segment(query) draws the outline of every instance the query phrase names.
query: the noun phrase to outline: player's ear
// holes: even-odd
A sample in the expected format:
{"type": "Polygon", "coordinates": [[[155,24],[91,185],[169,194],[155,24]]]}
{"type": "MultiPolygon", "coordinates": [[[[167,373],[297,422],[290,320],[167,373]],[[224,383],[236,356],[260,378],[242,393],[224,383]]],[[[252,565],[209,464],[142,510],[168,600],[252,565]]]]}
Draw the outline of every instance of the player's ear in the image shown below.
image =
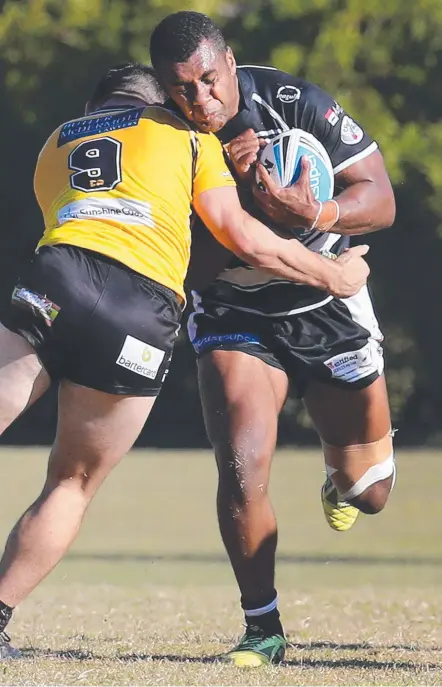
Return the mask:
{"type": "Polygon", "coordinates": [[[226,52],[226,58],[227,64],[230,72],[233,76],[236,72],[236,62],[232,49],[229,47],[227,47],[226,52]]]}

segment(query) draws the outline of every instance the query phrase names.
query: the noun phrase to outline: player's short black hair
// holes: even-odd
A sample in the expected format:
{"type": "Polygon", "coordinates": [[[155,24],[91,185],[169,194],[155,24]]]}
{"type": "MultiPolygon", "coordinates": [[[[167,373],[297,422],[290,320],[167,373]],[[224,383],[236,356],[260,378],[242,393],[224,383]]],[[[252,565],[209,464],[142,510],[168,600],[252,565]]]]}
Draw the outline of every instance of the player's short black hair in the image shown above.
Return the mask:
{"type": "Polygon", "coordinates": [[[223,34],[211,18],[204,14],[193,11],[179,11],[165,17],[156,27],[151,35],[150,46],[150,53],[152,64],[156,67],[163,61],[174,63],[187,61],[204,39],[211,41],[219,51],[226,51],[227,47],[223,34]]]}
{"type": "Polygon", "coordinates": [[[125,96],[137,98],[144,100],[147,104],[164,103],[167,97],[157,80],[153,67],[136,62],[129,62],[114,66],[101,78],[96,87],[89,104],[89,108],[93,110],[98,108],[113,96],[125,96]]]}

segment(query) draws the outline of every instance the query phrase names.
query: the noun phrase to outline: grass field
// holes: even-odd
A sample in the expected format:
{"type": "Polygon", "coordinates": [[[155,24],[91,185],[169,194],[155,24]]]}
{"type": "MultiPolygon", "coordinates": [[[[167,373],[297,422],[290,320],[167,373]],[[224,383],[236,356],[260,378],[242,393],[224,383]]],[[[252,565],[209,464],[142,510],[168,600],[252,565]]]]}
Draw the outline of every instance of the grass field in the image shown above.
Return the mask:
{"type": "MultiPolygon", "coordinates": [[[[212,657],[228,649],[241,633],[242,616],[238,606],[238,593],[218,535],[214,503],[216,472],[210,453],[133,452],[111,476],[92,505],[81,534],[70,555],[16,613],[10,629],[15,645],[24,648],[25,658],[0,667],[0,684],[25,685],[442,685],[442,460],[437,453],[398,453],[399,479],[390,505],[377,517],[361,517],[353,531],[339,535],[326,528],[318,497],[323,475],[320,453],[293,451],[280,452],[274,461],[272,495],[281,530],[277,579],[282,615],[291,645],[282,667],[246,671],[216,664],[212,657]]],[[[38,491],[43,480],[47,450],[3,449],[0,453],[2,481],[0,536],[5,537],[13,522],[38,491]]]]}

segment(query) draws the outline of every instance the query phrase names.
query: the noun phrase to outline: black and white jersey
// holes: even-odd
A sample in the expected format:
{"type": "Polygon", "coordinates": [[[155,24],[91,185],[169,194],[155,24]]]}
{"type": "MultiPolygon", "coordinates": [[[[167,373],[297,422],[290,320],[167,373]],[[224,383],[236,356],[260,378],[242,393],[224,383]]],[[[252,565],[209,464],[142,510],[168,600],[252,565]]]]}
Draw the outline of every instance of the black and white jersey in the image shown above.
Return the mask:
{"type": "MultiPolygon", "coordinates": [[[[349,115],[337,104],[335,100],[316,85],[269,67],[244,66],[237,69],[240,89],[240,108],[238,113],[217,135],[224,145],[247,129],[252,128],[259,137],[269,140],[279,134],[292,128],[298,128],[311,133],[323,144],[330,157],[335,175],[368,156],[377,149],[377,145],[349,115]]],[[[297,313],[319,307],[333,298],[322,291],[274,277],[267,272],[250,267],[235,258],[229,266],[202,295],[202,305],[207,301],[239,310],[273,316],[297,313]]],[[[311,250],[327,255],[339,255],[349,243],[349,239],[340,235],[299,229],[294,227],[292,233],[311,250]]],[[[270,219],[248,204],[246,209],[275,231],[270,219]]]]}

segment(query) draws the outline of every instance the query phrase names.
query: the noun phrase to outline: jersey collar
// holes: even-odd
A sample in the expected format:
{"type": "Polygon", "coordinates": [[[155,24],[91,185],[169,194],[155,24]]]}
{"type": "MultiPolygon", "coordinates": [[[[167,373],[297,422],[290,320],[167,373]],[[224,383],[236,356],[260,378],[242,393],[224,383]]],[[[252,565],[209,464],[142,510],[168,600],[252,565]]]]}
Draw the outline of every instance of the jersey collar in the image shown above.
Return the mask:
{"type": "Polygon", "coordinates": [[[103,113],[120,111],[124,110],[133,109],[140,109],[139,106],[129,105],[121,105],[119,106],[114,106],[103,108],[97,110],[92,114],[99,114],[103,113]]]}
{"type": "Polygon", "coordinates": [[[249,72],[244,68],[238,67],[236,74],[238,79],[240,98],[239,108],[239,112],[250,109],[249,104],[250,103],[253,91],[253,81],[251,76],[249,72]]]}
{"type": "Polygon", "coordinates": [[[251,76],[247,69],[239,68],[237,74],[240,97],[238,113],[230,120],[226,124],[216,135],[223,144],[227,143],[240,134],[249,127],[253,128],[253,124],[250,120],[251,112],[251,108],[253,105],[252,97],[253,91],[253,81],[251,76]]]}

